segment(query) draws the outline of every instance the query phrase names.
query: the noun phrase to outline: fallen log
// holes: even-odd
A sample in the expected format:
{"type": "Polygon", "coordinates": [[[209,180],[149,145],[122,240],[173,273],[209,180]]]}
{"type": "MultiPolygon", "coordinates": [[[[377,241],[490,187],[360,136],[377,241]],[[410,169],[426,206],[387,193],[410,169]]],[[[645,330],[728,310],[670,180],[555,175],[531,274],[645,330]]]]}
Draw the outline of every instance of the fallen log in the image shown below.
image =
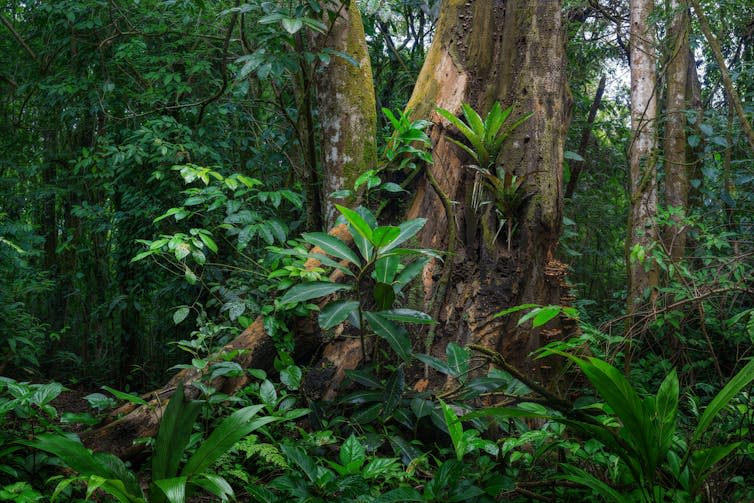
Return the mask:
{"type": "MultiPolygon", "coordinates": [[[[127,404],[110,414],[110,421],[81,435],[82,442],[89,448],[114,454],[122,459],[133,459],[144,450],[144,444],[133,442],[139,439],[156,435],[166,405],[178,385],[183,384],[186,398],[196,399],[200,391],[190,385],[202,377],[202,373],[194,368],[186,368],[177,373],[164,386],[143,396],[148,405],[127,404]]],[[[240,350],[234,361],[244,369],[255,368],[272,371],[276,350],[273,339],[265,333],[263,316],[259,316],[252,324],[218,353],[215,358],[224,353],[240,350]]],[[[296,337],[297,360],[309,364],[322,345],[319,328],[315,316],[296,319],[292,330],[296,337]]],[[[217,390],[230,395],[245,387],[249,381],[248,374],[234,378],[218,378],[211,383],[217,390]]],[[[353,241],[345,225],[339,225],[332,229],[329,234],[349,244],[353,241]]],[[[324,385],[331,397],[334,388],[330,381],[343,379],[343,370],[339,369],[324,385]]],[[[305,264],[305,268],[310,269],[320,266],[320,261],[310,257],[305,264]]],[[[340,281],[344,275],[337,270],[330,275],[331,281],[340,281]]],[[[346,364],[346,368],[355,368],[361,359],[354,360],[352,356],[346,364]]],[[[337,359],[337,352],[331,349],[327,354],[331,362],[337,359]]],[[[321,249],[313,248],[313,253],[324,253],[321,249]]]]}

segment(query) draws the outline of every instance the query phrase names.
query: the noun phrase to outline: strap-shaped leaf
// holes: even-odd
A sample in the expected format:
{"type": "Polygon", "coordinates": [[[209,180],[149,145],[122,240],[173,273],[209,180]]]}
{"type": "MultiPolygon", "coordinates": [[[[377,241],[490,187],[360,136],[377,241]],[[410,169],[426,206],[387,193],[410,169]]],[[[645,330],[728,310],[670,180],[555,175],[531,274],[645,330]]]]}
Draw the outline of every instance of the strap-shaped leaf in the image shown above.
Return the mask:
{"type": "Polygon", "coordinates": [[[155,480],[153,483],[161,492],[169,503],[185,503],[187,477],[183,476],[166,479],[155,480]]]}
{"type": "Polygon", "coordinates": [[[338,291],[350,289],[352,286],[328,282],[307,282],[292,287],[279,299],[283,303],[290,303],[301,302],[325,296],[338,291]]]}
{"type": "Polygon", "coordinates": [[[391,347],[395,352],[400,357],[405,361],[409,361],[411,357],[411,342],[405,330],[397,326],[390,321],[373,312],[365,312],[364,315],[370,327],[378,336],[386,340],[391,347]]]}
{"type": "MultiPolygon", "coordinates": [[[[260,404],[239,409],[223,420],[207,439],[191,457],[183,468],[181,475],[186,475],[189,479],[202,473],[217,460],[220,456],[224,454],[239,440],[261,425],[258,421],[251,420],[265,405],[260,404]]],[[[276,420],[271,416],[270,420],[276,420]]]]}
{"type": "Polygon", "coordinates": [[[691,443],[697,443],[720,411],[744,388],[754,379],[754,359],[748,362],[726,385],[715,397],[709,404],[700,418],[697,427],[692,436],[691,443]]]}
{"type": "Polygon", "coordinates": [[[320,248],[326,253],[330,255],[350,262],[361,268],[362,263],[357,254],[352,250],[343,242],[339,239],[322,232],[315,232],[313,233],[304,233],[302,236],[304,240],[320,248]]]}
{"type": "MultiPolygon", "coordinates": [[[[163,415],[155,444],[152,460],[152,474],[154,480],[173,479],[178,473],[178,467],[190,438],[196,418],[201,410],[201,401],[185,401],[183,384],[181,381],[176,388],[176,390],[170,399],[163,415]]],[[[152,495],[157,502],[164,500],[158,495],[152,495]]]]}
{"type": "Polygon", "coordinates": [[[384,311],[380,311],[378,314],[384,318],[394,321],[407,323],[426,324],[431,324],[436,323],[431,316],[423,312],[406,308],[401,308],[384,311]]]}
{"type": "Polygon", "coordinates": [[[234,491],[228,482],[222,477],[218,475],[206,473],[192,480],[191,483],[196,486],[200,487],[207,492],[216,496],[223,502],[235,499],[234,491]]]}
{"type": "Polygon", "coordinates": [[[324,330],[331,329],[346,320],[350,313],[355,311],[359,306],[359,302],[354,300],[343,300],[339,301],[331,302],[323,308],[318,317],[319,326],[324,330]]]}
{"type": "Polygon", "coordinates": [[[493,145],[492,151],[498,151],[502,144],[512,131],[516,129],[531,117],[534,113],[528,113],[520,118],[501,132],[495,139],[493,145]]]}
{"type": "Polygon", "coordinates": [[[468,104],[464,103],[462,106],[462,110],[467,123],[478,137],[484,138],[485,134],[485,126],[482,120],[480,115],[468,104]]]}
{"type": "MultiPolygon", "coordinates": [[[[466,138],[472,145],[474,151],[479,152],[484,149],[482,142],[482,138],[476,135],[474,131],[459,118],[449,111],[442,108],[437,108],[436,112],[453,124],[466,138]]],[[[477,158],[476,154],[472,153],[473,157],[477,158]]]]}

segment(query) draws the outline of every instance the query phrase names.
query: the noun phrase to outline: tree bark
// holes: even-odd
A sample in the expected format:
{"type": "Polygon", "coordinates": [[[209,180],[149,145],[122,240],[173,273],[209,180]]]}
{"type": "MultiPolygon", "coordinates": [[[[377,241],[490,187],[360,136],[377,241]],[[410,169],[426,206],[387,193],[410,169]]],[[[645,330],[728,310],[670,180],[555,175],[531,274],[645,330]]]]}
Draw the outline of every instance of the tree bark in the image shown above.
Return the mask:
{"type": "Polygon", "coordinates": [[[630,202],[626,259],[628,274],[628,313],[633,313],[642,306],[647,292],[652,299],[658,280],[657,264],[651,259],[651,248],[658,240],[658,232],[654,221],[657,211],[657,177],[656,168],[657,146],[657,113],[656,90],[657,77],[655,48],[656,44],[655,27],[650,23],[654,5],[653,0],[630,0],[631,90],[631,122],[632,136],[629,147],[630,202]],[[631,253],[637,246],[643,251],[638,254],[639,258],[645,253],[643,260],[631,260],[631,253]]]}
{"type": "Polygon", "coordinates": [[[690,53],[688,35],[690,27],[687,2],[680,0],[671,0],[670,6],[673,13],[669,34],[671,52],[667,66],[667,101],[664,145],[665,187],[665,202],[667,206],[680,210],[680,214],[672,214],[671,219],[672,225],[666,230],[664,238],[665,247],[674,263],[680,260],[685,256],[686,232],[682,220],[688,206],[688,192],[689,184],[686,153],[687,142],[686,130],[687,88],[689,57],[690,53]]]}
{"type": "Polygon", "coordinates": [[[436,33],[408,106],[417,117],[430,117],[436,124],[431,133],[434,164],[428,167],[424,182],[419,185],[407,217],[431,216],[420,236],[420,246],[451,251],[444,264],[433,260],[423,274],[424,308],[439,319],[437,330],[416,345],[418,349],[442,356],[448,342],[481,344],[497,350],[526,373],[539,374],[540,366],[528,358],[529,353],[540,346],[547,336],[555,336],[557,328],[542,331],[517,328],[514,317],[494,318],[498,311],[523,303],[560,304],[564,266],[553,259],[562,224],[562,183],[563,145],[569,119],[565,71],[564,36],[559,1],[508,2],[495,0],[472,2],[455,0],[443,2],[436,33]],[[498,234],[501,222],[488,211],[475,212],[470,201],[476,175],[467,166],[470,159],[449,140],[455,134],[434,110],[439,106],[458,114],[462,103],[468,103],[484,117],[495,101],[514,108],[510,121],[532,111],[533,116],[514,131],[503,147],[497,162],[526,178],[525,189],[530,196],[516,216],[512,250],[508,253],[504,230],[498,234]]]}
{"type": "Polygon", "coordinates": [[[318,106],[321,120],[321,149],[323,172],[321,193],[324,204],[324,223],[327,229],[334,224],[338,214],[330,197],[331,192],[342,189],[351,189],[359,175],[376,166],[376,123],[375,94],[373,86],[372,73],[361,17],[355,0],[332,1],[331,7],[338,15],[322,46],[345,53],[358,62],[358,67],[340,57],[332,55],[316,82],[318,106]]]}

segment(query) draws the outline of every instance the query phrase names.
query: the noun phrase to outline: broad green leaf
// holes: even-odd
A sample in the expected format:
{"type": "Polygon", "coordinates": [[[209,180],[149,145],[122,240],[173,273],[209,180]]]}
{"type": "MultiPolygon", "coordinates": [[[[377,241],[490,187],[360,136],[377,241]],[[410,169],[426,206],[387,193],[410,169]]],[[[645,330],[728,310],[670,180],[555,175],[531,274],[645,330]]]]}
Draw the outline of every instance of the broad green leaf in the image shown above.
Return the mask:
{"type": "Polygon", "coordinates": [[[366,451],[355,435],[352,434],[341,446],[339,454],[339,461],[343,466],[347,466],[353,463],[363,463],[366,459],[366,451]]]}
{"type": "MultiPolygon", "coordinates": [[[[320,253],[316,253],[308,252],[307,257],[313,258],[319,261],[321,265],[325,266],[329,266],[339,270],[346,275],[350,276],[355,277],[355,274],[348,268],[332,259],[326,255],[320,253]]],[[[287,275],[287,271],[284,270],[278,274],[284,275],[283,274],[287,275]]],[[[272,279],[272,274],[269,278],[272,279]]]]}
{"type": "MultiPolygon", "coordinates": [[[[184,387],[181,381],[170,399],[163,415],[154,447],[152,459],[152,476],[155,480],[172,479],[178,474],[178,467],[193,430],[193,426],[200,411],[202,402],[198,401],[186,401],[184,395],[184,387]]],[[[152,498],[160,501],[160,498],[152,498]]]]}
{"type": "Polygon", "coordinates": [[[288,389],[292,390],[296,390],[300,388],[302,377],[302,372],[301,368],[295,365],[291,365],[283,369],[280,373],[280,380],[288,389]]]}
{"type": "Polygon", "coordinates": [[[429,259],[425,257],[422,257],[412,262],[406,266],[404,268],[398,275],[393,284],[393,288],[396,293],[400,292],[404,286],[405,286],[422,271],[429,259]]]}
{"type": "Polygon", "coordinates": [[[398,405],[399,405],[405,391],[405,377],[403,367],[399,366],[391,375],[386,382],[383,398],[383,402],[384,406],[383,411],[384,415],[388,416],[392,415],[398,405]]]}
{"type": "Polygon", "coordinates": [[[338,210],[346,219],[357,233],[366,239],[371,243],[373,238],[373,230],[359,213],[346,207],[337,204],[335,205],[338,210]]]}
{"type": "Polygon", "coordinates": [[[376,503],[392,503],[415,502],[425,501],[421,494],[411,487],[399,487],[381,495],[376,499],[376,503]]]}
{"type": "Polygon", "coordinates": [[[304,452],[300,447],[287,444],[281,444],[281,451],[289,461],[299,466],[312,483],[318,481],[318,470],[315,461],[304,452]]]}
{"type": "Polygon", "coordinates": [[[346,285],[329,282],[308,282],[291,287],[279,300],[283,303],[291,303],[302,302],[316,298],[322,297],[338,291],[351,289],[351,285],[346,285]]]}
{"type": "Polygon", "coordinates": [[[386,252],[395,248],[406,241],[410,239],[414,236],[422,229],[426,222],[426,218],[417,218],[402,223],[398,225],[399,233],[390,242],[385,244],[380,250],[380,254],[386,252]]]}
{"type": "Polygon", "coordinates": [[[540,307],[540,305],[536,304],[521,304],[523,305],[518,305],[501,311],[495,314],[493,318],[496,318],[508,315],[518,311],[540,307]]]}
{"type": "Polygon", "coordinates": [[[187,477],[182,476],[166,479],[160,479],[153,482],[156,487],[158,487],[169,503],[185,503],[187,477]]]}
{"type": "Polygon", "coordinates": [[[429,415],[435,406],[433,402],[429,400],[423,399],[419,397],[414,397],[411,401],[410,405],[413,412],[418,419],[429,415]]]}
{"type": "Polygon", "coordinates": [[[261,383],[259,391],[260,398],[265,405],[270,409],[273,409],[276,404],[277,400],[277,393],[274,386],[271,381],[265,380],[261,383]]]}
{"type": "Polygon", "coordinates": [[[179,324],[186,319],[191,309],[187,306],[182,306],[175,311],[173,315],[173,321],[175,325],[179,324]]]}
{"type": "Polygon", "coordinates": [[[373,289],[373,296],[379,310],[384,310],[391,308],[395,300],[395,293],[391,285],[386,283],[377,282],[373,289]]]}
{"type": "MultiPolygon", "coordinates": [[[[378,259],[375,264],[374,277],[379,283],[392,284],[400,262],[400,257],[393,255],[391,256],[383,257],[378,259]]],[[[392,286],[390,288],[392,292],[392,286]]]]}
{"type": "Polygon", "coordinates": [[[340,300],[342,301],[329,302],[321,311],[318,318],[319,326],[324,330],[330,329],[345,321],[349,314],[359,308],[359,302],[354,300],[340,300]]]}
{"type": "Polygon", "coordinates": [[[380,248],[385,247],[393,243],[393,242],[400,234],[400,228],[393,226],[380,226],[373,230],[372,242],[375,247],[380,248]]]}
{"type": "Polygon", "coordinates": [[[281,21],[282,26],[288,33],[292,35],[298,32],[302,28],[303,24],[302,20],[299,18],[283,18],[281,21]]]}
{"type": "Polygon", "coordinates": [[[696,428],[692,436],[691,443],[696,444],[700,439],[720,411],[743,389],[754,380],[754,359],[752,359],[737,373],[715,397],[709,404],[700,418],[696,428]]]}
{"type": "Polygon", "coordinates": [[[387,341],[396,354],[404,360],[408,362],[411,357],[411,342],[405,330],[397,326],[390,321],[373,312],[365,312],[364,316],[371,329],[379,336],[387,341]]]}
{"type": "Polygon", "coordinates": [[[322,232],[304,233],[302,236],[304,240],[320,248],[326,253],[337,258],[349,261],[359,267],[361,267],[362,263],[357,254],[339,239],[322,232]]]}
{"type": "MultiPolygon", "coordinates": [[[[260,404],[246,407],[238,410],[222,421],[219,425],[190,458],[182,470],[181,474],[191,478],[203,472],[217,460],[220,456],[224,454],[239,440],[262,425],[251,419],[265,406],[260,404]]],[[[276,418],[268,418],[273,420],[276,418]]]]}
{"type": "Polygon", "coordinates": [[[436,323],[431,317],[431,316],[423,312],[411,309],[403,308],[394,309],[385,311],[380,311],[378,314],[384,318],[394,321],[407,323],[426,324],[431,324],[436,323]]]}
{"type": "Polygon", "coordinates": [[[694,451],[692,457],[692,463],[694,476],[691,482],[691,490],[693,494],[702,486],[711,472],[714,465],[726,457],[740,446],[742,442],[738,442],[728,445],[720,445],[700,450],[694,451]]]}
{"type": "Polygon", "coordinates": [[[453,370],[454,377],[458,378],[461,383],[465,382],[469,368],[470,351],[451,341],[446,348],[446,353],[448,357],[448,364],[453,370]]]}

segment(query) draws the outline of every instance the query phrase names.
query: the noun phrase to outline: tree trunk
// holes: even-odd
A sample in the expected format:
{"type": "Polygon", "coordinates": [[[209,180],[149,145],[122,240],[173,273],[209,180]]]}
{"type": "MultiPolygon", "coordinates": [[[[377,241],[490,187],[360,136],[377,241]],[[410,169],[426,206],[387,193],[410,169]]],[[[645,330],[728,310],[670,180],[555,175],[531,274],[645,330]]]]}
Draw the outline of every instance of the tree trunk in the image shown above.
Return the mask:
{"type": "Polygon", "coordinates": [[[650,23],[654,5],[653,0],[630,0],[631,48],[631,120],[632,138],[629,146],[630,196],[630,209],[627,240],[628,300],[628,314],[636,312],[644,302],[645,296],[649,291],[651,299],[658,282],[658,270],[656,264],[651,258],[651,248],[658,239],[658,233],[654,220],[657,210],[657,185],[656,162],[657,151],[656,98],[656,84],[657,80],[655,46],[655,27],[650,23]]]}
{"type": "Polygon", "coordinates": [[[356,66],[342,58],[333,55],[316,81],[317,99],[321,121],[321,151],[323,171],[321,192],[324,205],[324,224],[328,229],[333,225],[338,215],[330,195],[334,190],[351,189],[359,175],[376,166],[376,109],[371,66],[360,14],[355,0],[331,2],[338,17],[322,43],[324,47],[336,50],[348,55],[358,62],[356,66]]]}
{"type": "Polygon", "coordinates": [[[432,261],[423,275],[424,308],[440,322],[417,349],[441,355],[449,342],[481,344],[497,350],[526,373],[538,374],[538,367],[527,355],[556,331],[519,329],[512,317],[494,318],[498,311],[523,303],[560,304],[564,266],[553,259],[562,224],[562,162],[564,139],[568,124],[569,95],[566,88],[564,42],[560,1],[507,2],[503,1],[466,2],[457,0],[443,2],[436,33],[408,106],[417,117],[430,117],[436,124],[431,133],[434,164],[429,166],[406,217],[431,216],[420,236],[420,246],[451,251],[444,263],[432,261]],[[471,160],[448,139],[457,134],[434,112],[437,106],[458,114],[462,103],[468,103],[484,117],[495,101],[514,108],[510,121],[530,112],[534,114],[507,139],[496,162],[526,179],[523,189],[530,195],[513,220],[512,250],[508,252],[505,229],[499,232],[502,222],[483,207],[476,212],[470,202],[476,175],[467,165],[471,160]]]}
{"type": "Polygon", "coordinates": [[[667,229],[664,238],[665,247],[674,262],[681,260],[685,255],[686,231],[681,221],[688,207],[688,189],[689,185],[686,154],[687,139],[686,134],[687,87],[689,56],[688,32],[690,27],[687,2],[680,0],[671,0],[670,6],[673,13],[669,34],[671,52],[667,68],[667,101],[664,145],[665,161],[665,201],[667,206],[680,210],[680,214],[674,214],[671,218],[673,225],[667,229]]]}

